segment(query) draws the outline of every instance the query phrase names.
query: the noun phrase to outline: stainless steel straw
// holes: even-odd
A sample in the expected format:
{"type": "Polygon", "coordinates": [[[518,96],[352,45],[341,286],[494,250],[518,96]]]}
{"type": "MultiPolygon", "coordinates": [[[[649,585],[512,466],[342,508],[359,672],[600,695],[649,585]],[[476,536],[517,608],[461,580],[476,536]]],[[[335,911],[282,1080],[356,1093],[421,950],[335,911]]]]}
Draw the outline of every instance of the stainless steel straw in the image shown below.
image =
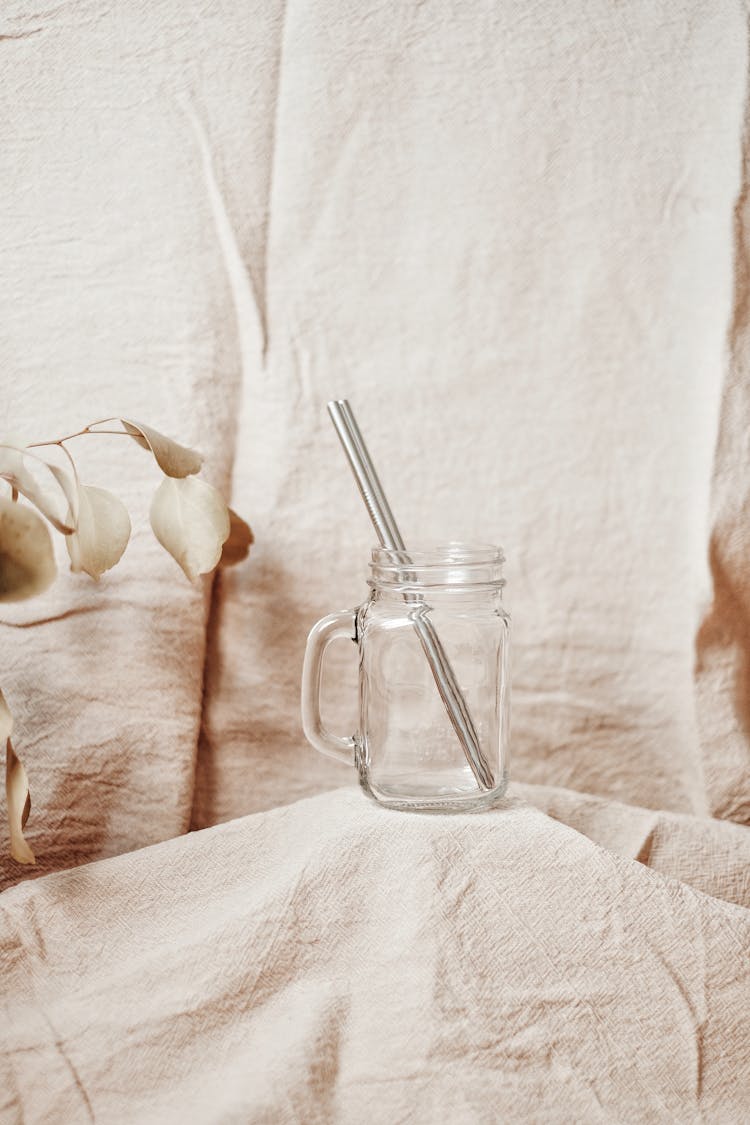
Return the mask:
{"type": "MultiPolygon", "coordinates": [[[[447,713],[478,785],[487,790],[493,787],[493,777],[483,755],[480,742],[463,695],[429,614],[429,609],[420,593],[414,591],[404,595],[406,601],[417,606],[412,616],[413,624],[447,713]]],[[[398,554],[398,562],[403,565],[406,578],[411,561],[348,401],[336,400],[328,403],[328,411],[343,447],[381,546],[398,554]]]]}

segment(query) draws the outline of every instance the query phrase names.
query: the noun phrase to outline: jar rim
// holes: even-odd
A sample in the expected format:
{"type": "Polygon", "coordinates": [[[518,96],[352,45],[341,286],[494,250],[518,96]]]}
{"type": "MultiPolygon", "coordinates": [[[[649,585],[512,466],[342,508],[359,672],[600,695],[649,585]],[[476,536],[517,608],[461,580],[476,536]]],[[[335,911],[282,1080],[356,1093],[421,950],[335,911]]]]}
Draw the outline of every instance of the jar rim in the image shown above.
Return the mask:
{"type": "Polygon", "coordinates": [[[371,554],[372,565],[381,568],[400,570],[406,565],[410,567],[444,567],[448,565],[473,566],[501,565],[506,561],[502,547],[487,543],[470,543],[457,541],[419,543],[403,552],[380,546],[373,548],[371,554]]]}
{"type": "Polygon", "coordinates": [[[405,552],[382,547],[373,548],[371,555],[371,585],[397,590],[413,589],[428,586],[432,588],[500,588],[506,584],[501,574],[505,557],[501,547],[492,544],[451,541],[444,543],[416,544],[405,552]]]}

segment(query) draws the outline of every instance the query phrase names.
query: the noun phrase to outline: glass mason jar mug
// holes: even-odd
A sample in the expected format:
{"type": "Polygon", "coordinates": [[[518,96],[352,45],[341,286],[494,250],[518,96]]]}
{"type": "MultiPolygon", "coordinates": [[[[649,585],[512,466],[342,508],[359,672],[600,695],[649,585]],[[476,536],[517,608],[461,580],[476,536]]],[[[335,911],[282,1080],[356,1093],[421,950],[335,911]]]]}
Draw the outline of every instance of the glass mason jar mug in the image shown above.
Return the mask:
{"type": "Polygon", "coordinates": [[[508,779],[509,684],[509,618],[501,603],[503,553],[498,547],[451,544],[405,555],[382,547],[372,551],[369,599],[357,609],[332,614],[314,625],[308,638],[302,677],[302,720],[306,737],[318,751],[356,766],[362,788],[379,803],[395,809],[422,811],[466,811],[491,805],[504,793],[508,779]],[[328,732],[319,714],[322,659],[330,642],[346,636],[357,644],[359,655],[359,731],[345,738],[328,732]]]}

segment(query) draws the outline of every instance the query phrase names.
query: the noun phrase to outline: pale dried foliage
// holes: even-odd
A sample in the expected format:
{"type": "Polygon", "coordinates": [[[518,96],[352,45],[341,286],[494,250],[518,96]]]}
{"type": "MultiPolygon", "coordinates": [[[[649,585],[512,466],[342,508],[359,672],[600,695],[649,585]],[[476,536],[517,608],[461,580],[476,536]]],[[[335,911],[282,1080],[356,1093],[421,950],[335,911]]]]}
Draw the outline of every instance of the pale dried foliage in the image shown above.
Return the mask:
{"type": "Polygon", "coordinates": [[[144,448],[152,452],[159,466],[166,475],[173,478],[182,478],[199,472],[202,466],[202,458],[196,452],[173,441],[152,428],[130,420],[121,419],[122,424],[126,431],[144,448]]]}
{"type": "MultiPolygon", "coordinates": [[[[254,536],[244,520],[228,508],[219,491],[195,476],[203,466],[200,455],[148,426],[129,419],[103,419],[65,437],[28,446],[16,440],[0,441],[0,480],[7,483],[10,494],[0,497],[0,602],[24,601],[44,592],[57,577],[50,526],[65,537],[72,571],[85,573],[95,580],[118,563],[130,539],[131,519],[123,502],[110,491],[80,482],[76,466],[66,443],[84,435],[116,435],[129,437],[151,454],[164,476],[153,497],[149,514],[154,535],[192,581],[220,566],[234,565],[246,557],[254,536]],[[67,458],[68,469],[49,462],[34,450],[57,446],[67,458]],[[119,423],[121,429],[108,428],[119,423]]],[[[20,863],[35,863],[34,855],[22,833],[31,808],[27,774],[11,743],[13,717],[0,690],[0,745],[6,745],[6,798],[12,857],[20,863]]]]}
{"type": "Polygon", "coordinates": [[[254,540],[252,531],[248,524],[230,508],[229,510],[230,526],[229,536],[224,542],[219,563],[219,567],[226,567],[235,565],[247,557],[250,547],[254,540]]]}
{"type": "Polygon", "coordinates": [[[20,863],[35,863],[35,857],[24,837],[23,832],[31,807],[29,788],[25,769],[15,753],[11,740],[13,725],[13,719],[2,692],[0,689],[0,746],[4,741],[6,748],[6,798],[12,857],[20,863]]]}
{"type": "Polygon", "coordinates": [[[81,485],[78,494],[78,516],[76,530],[66,538],[66,544],[71,561],[71,569],[75,572],[83,571],[96,580],[119,561],[129,541],[131,526],[129,515],[125,505],[112,493],[98,487],[81,485]]]}
{"type": "Polygon", "coordinates": [[[0,497],[0,602],[25,600],[43,592],[54,580],[56,572],[52,541],[48,528],[41,517],[32,509],[21,505],[5,497],[0,497]]]}

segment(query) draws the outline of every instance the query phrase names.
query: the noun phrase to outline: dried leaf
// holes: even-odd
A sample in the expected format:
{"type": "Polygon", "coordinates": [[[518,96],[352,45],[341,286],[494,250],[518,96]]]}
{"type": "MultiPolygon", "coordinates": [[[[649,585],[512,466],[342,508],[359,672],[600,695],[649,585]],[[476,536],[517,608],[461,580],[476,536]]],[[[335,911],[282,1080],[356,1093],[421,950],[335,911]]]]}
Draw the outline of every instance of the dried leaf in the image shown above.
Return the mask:
{"type": "Polygon", "coordinates": [[[0,690],[0,745],[7,742],[12,733],[14,722],[12,714],[1,689],[0,690]]]}
{"type": "Polygon", "coordinates": [[[31,804],[27,775],[23,765],[15,753],[9,737],[6,744],[6,791],[7,811],[11,842],[11,857],[21,864],[35,864],[35,855],[24,837],[23,830],[29,815],[31,804]]]}
{"type": "Polygon", "coordinates": [[[9,474],[15,474],[21,471],[23,467],[23,446],[18,440],[6,438],[0,444],[0,476],[5,477],[9,474]]]}
{"type": "Polygon", "coordinates": [[[187,576],[191,580],[214,569],[220,558],[223,544],[230,534],[230,519],[227,505],[217,490],[202,480],[190,476],[177,480],[167,477],[156,491],[150,508],[150,520],[156,538],[180,565],[187,576]]]}
{"type": "Polygon", "coordinates": [[[131,420],[119,419],[125,429],[142,447],[151,450],[159,466],[166,475],[173,478],[183,478],[199,472],[202,466],[202,459],[199,454],[169,438],[152,428],[131,420]]]}
{"type": "Polygon", "coordinates": [[[70,475],[63,469],[20,447],[3,442],[0,446],[0,476],[8,482],[17,492],[25,496],[57,530],[66,535],[70,535],[74,531],[77,514],[76,485],[70,475]],[[23,458],[30,458],[44,466],[54,478],[68,504],[68,514],[66,519],[62,519],[56,509],[54,501],[40,485],[25,463],[23,458]]]}
{"type": "Polygon", "coordinates": [[[30,508],[0,496],[0,602],[22,601],[41,593],[54,581],[56,570],[51,537],[47,526],[37,513],[30,508]]]}
{"type": "Polygon", "coordinates": [[[71,569],[75,572],[83,571],[96,580],[119,561],[129,541],[131,524],[127,509],[120,499],[108,491],[94,486],[79,485],[78,494],[78,526],[76,531],[65,540],[71,560],[71,569]]]}
{"type": "Polygon", "coordinates": [[[11,855],[18,863],[35,864],[35,857],[23,835],[23,829],[27,821],[31,806],[27,776],[23,765],[16,755],[11,742],[11,735],[13,727],[13,718],[1,690],[0,691],[0,745],[4,742],[6,746],[6,790],[7,812],[11,841],[11,855]]]}
{"type": "Polygon", "coordinates": [[[233,509],[229,508],[230,528],[229,536],[224,544],[219,562],[219,567],[226,567],[235,565],[247,557],[250,547],[254,541],[253,533],[250,527],[233,509]]]}

